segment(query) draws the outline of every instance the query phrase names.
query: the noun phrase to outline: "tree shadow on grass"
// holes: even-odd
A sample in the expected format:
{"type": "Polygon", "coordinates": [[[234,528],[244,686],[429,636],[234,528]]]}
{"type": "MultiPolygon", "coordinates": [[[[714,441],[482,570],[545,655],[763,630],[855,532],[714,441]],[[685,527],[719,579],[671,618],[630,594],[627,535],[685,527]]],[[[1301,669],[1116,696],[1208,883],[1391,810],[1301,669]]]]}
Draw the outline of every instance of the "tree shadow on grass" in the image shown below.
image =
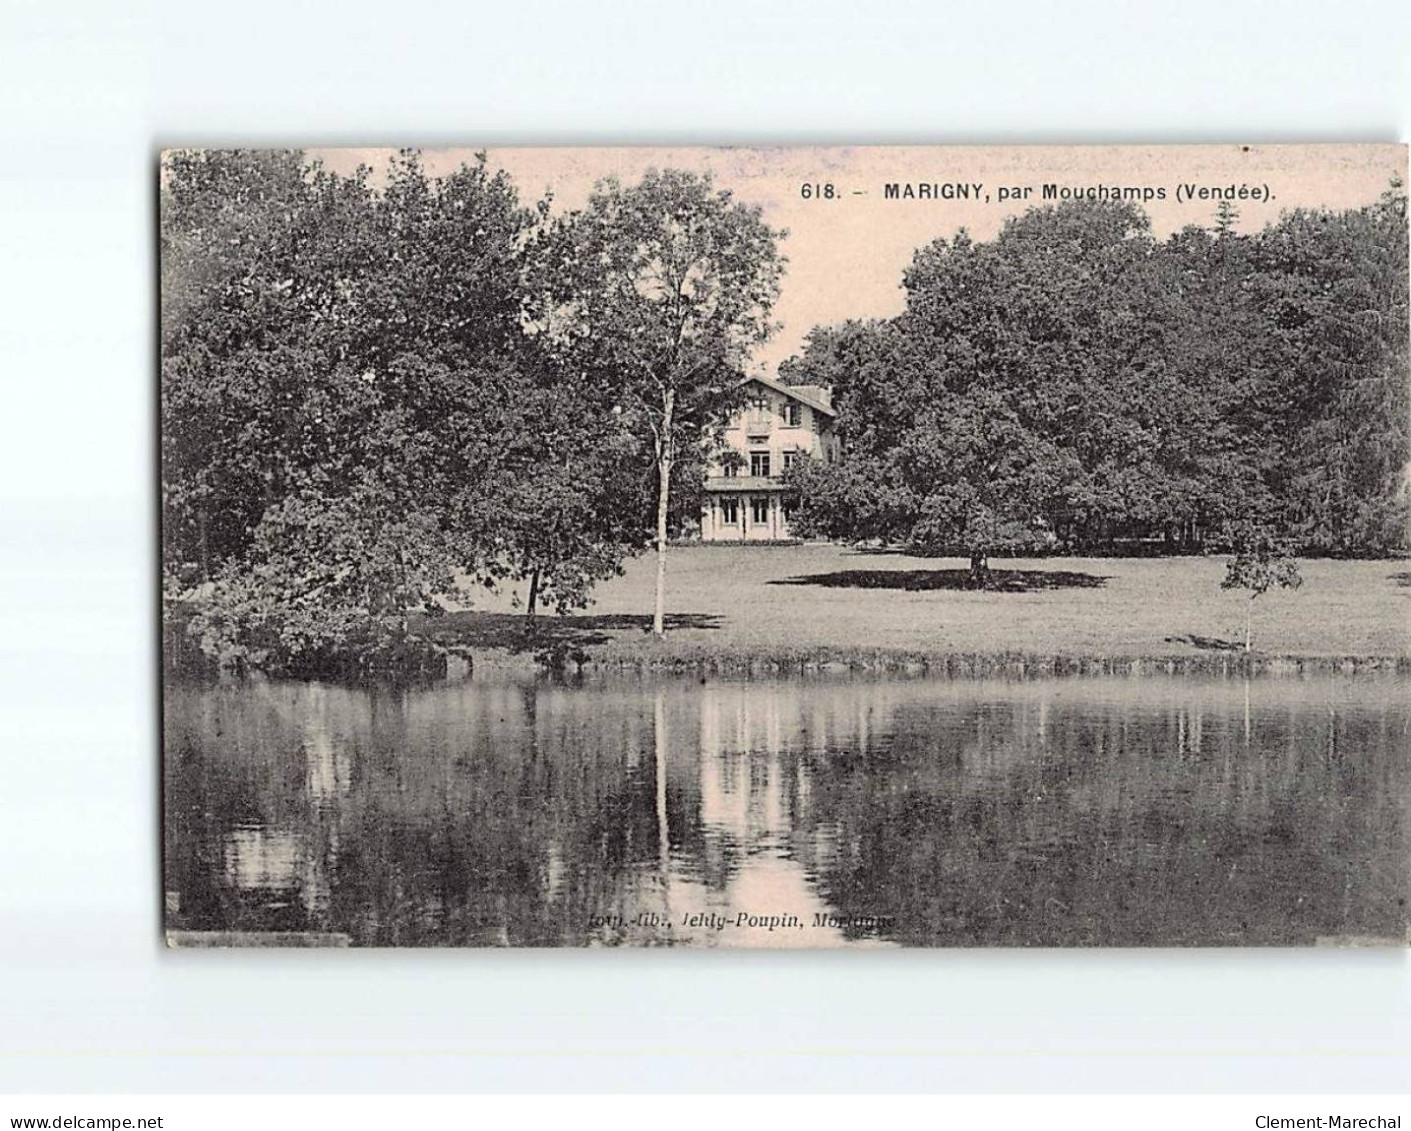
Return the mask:
{"type": "MultiPolygon", "coordinates": [[[[477,649],[503,649],[512,653],[581,648],[608,642],[610,632],[635,630],[645,633],[652,630],[652,616],[643,614],[579,615],[556,616],[548,614],[531,617],[518,613],[496,613],[461,611],[422,620],[417,629],[442,644],[477,649]]],[[[724,621],[718,614],[667,614],[666,629],[719,629],[724,621]]]]}
{"type": "Polygon", "coordinates": [[[1402,588],[1411,587],[1411,570],[1404,572],[1399,572],[1388,575],[1388,579],[1396,583],[1397,586],[1402,588]]]}
{"type": "MultiPolygon", "coordinates": [[[[808,585],[825,587],[920,591],[974,591],[969,570],[964,569],[916,570],[848,570],[800,576],[770,581],[771,585],[808,585]]],[[[1108,577],[1079,571],[991,569],[986,592],[1024,593],[1079,588],[1096,588],[1104,586],[1108,577]]]]}
{"type": "Polygon", "coordinates": [[[843,556],[896,556],[919,557],[944,556],[928,554],[919,550],[893,546],[874,546],[859,545],[846,547],[842,551],[843,556]]]}
{"type": "Polygon", "coordinates": [[[1243,648],[1238,642],[1195,634],[1184,634],[1164,637],[1166,643],[1187,644],[1201,650],[1239,651],[1243,648]]]}

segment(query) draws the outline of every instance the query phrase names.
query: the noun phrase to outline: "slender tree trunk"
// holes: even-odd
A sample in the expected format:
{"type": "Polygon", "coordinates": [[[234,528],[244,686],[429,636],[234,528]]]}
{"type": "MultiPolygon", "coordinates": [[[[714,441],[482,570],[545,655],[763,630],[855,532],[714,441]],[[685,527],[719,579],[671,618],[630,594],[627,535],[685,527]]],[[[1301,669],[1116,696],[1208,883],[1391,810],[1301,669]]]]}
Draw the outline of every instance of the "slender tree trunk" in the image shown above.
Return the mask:
{"type": "Polygon", "coordinates": [[[970,587],[982,589],[987,586],[989,578],[989,569],[987,559],[987,554],[983,551],[972,551],[970,558],[970,587]]]}
{"type": "Polygon", "coordinates": [[[1246,618],[1245,651],[1247,653],[1251,652],[1252,636],[1252,610],[1255,597],[1251,597],[1247,603],[1246,618]]]}
{"type": "Polygon", "coordinates": [[[395,605],[398,611],[399,636],[403,638],[407,636],[409,629],[407,606],[408,589],[405,556],[403,550],[399,545],[398,552],[398,570],[399,590],[395,598],[395,605]]]}
{"type": "Polygon", "coordinates": [[[664,610],[666,567],[668,505],[673,454],[671,435],[674,408],[675,390],[669,390],[665,398],[662,425],[658,445],[659,488],[657,514],[657,570],[653,632],[663,638],[665,631],[664,610]]]}
{"type": "Polygon", "coordinates": [[[535,616],[540,585],[540,569],[536,567],[532,571],[530,577],[530,585],[527,600],[527,610],[526,615],[531,618],[535,616]]]}
{"type": "Polygon", "coordinates": [[[208,517],[207,510],[203,507],[198,510],[199,551],[201,560],[202,580],[209,581],[211,576],[209,546],[208,517]]]}

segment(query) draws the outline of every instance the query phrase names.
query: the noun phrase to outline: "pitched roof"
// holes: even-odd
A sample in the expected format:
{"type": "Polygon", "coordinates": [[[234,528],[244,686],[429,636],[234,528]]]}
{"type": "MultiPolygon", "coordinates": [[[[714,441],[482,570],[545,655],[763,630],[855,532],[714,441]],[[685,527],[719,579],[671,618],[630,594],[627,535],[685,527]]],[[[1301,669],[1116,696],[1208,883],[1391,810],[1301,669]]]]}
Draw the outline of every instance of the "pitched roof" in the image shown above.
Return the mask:
{"type": "Polygon", "coordinates": [[[762,375],[755,375],[746,379],[745,383],[757,382],[774,391],[786,396],[830,417],[835,417],[837,412],[831,407],[829,391],[821,387],[808,385],[796,386],[787,385],[775,379],[762,375]]]}

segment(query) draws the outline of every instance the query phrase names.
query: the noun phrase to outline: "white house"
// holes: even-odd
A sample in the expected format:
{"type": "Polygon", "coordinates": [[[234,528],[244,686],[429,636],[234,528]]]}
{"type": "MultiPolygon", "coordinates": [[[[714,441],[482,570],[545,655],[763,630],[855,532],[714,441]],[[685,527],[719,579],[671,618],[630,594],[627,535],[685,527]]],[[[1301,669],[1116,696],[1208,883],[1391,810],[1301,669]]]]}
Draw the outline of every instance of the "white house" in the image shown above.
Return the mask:
{"type": "Polygon", "coordinates": [[[792,538],[788,523],[796,501],[782,479],[787,469],[804,454],[830,463],[838,458],[839,444],[828,390],[815,386],[790,386],[760,375],[746,380],[747,403],[725,429],[723,455],[708,469],[700,533],[704,541],[777,541],[792,538]]]}

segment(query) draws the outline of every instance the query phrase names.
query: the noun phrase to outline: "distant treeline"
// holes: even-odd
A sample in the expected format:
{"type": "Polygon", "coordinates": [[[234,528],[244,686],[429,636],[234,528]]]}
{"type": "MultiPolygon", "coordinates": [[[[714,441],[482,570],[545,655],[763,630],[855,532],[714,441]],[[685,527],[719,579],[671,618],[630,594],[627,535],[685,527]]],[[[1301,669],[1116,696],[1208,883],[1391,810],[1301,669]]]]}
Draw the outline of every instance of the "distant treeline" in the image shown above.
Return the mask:
{"type": "Polygon", "coordinates": [[[969,554],[979,571],[989,553],[1054,549],[1073,552],[1181,552],[1236,549],[1252,539],[1308,555],[1383,556],[1408,548],[1408,199],[1396,182],[1377,203],[1346,211],[1293,210],[1259,232],[1240,233],[1234,209],[1222,205],[1214,231],[1190,227],[1158,242],[1142,210],[1127,201],[1085,201],[1034,209],[1009,221],[994,239],[978,243],[963,232],[920,249],[905,276],[906,310],[894,319],[815,329],[801,355],[780,368],[784,381],[831,386],[844,452],[841,463],[800,467],[799,530],[849,540],[879,539],[925,551],[969,554]]]}

